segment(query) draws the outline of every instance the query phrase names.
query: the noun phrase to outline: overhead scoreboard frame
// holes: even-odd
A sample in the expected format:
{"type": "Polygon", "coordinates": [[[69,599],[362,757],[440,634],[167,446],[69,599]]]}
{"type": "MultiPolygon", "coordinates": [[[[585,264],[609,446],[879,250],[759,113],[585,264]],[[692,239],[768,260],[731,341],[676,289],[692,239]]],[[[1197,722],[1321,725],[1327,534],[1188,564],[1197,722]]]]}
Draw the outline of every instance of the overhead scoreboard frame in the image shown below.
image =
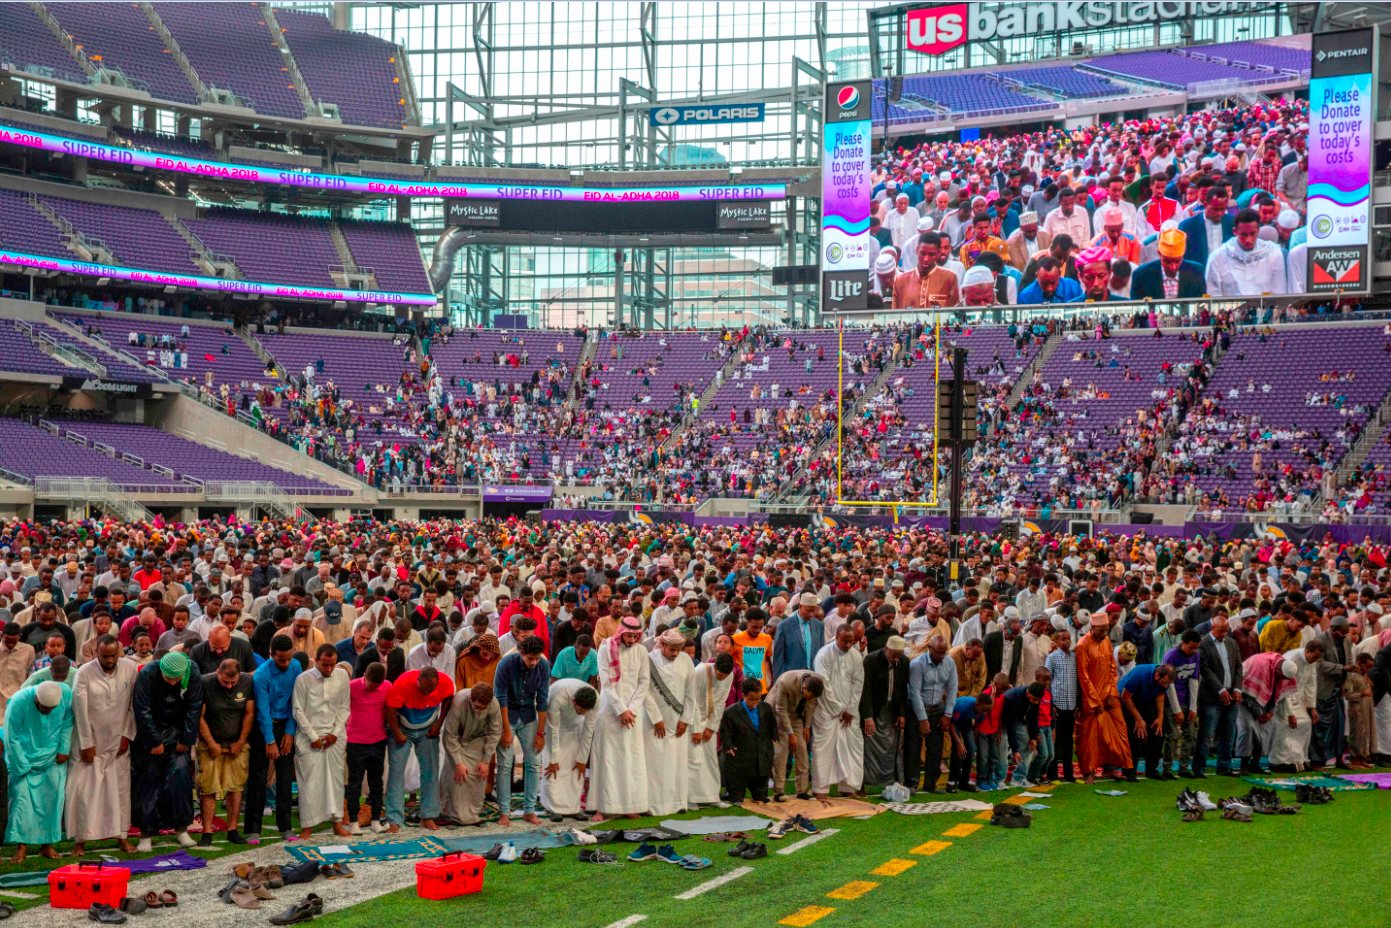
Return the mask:
{"type": "Polygon", "coordinates": [[[939,504],[940,467],[939,462],[942,423],[939,403],[937,399],[942,381],[941,372],[941,334],[940,321],[934,320],[932,327],[933,380],[932,393],[933,424],[931,461],[932,487],[929,499],[895,500],[866,500],[846,498],[843,489],[844,429],[845,398],[844,393],[844,371],[846,354],[844,348],[844,317],[838,322],[837,379],[837,412],[836,435],[837,449],[836,462],[835,505],[857,508],[890,507],[896,521],[903,508],[920,507],[934,508],[939,504]]]}

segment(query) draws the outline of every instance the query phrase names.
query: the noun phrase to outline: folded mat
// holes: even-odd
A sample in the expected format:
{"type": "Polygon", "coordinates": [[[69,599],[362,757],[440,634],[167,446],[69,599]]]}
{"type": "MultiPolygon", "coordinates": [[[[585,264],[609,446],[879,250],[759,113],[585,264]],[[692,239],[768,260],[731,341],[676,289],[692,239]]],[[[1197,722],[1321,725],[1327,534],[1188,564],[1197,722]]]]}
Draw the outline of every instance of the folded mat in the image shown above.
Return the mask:
{"type": "Polygon", "coordinates": [[[1351,774],[1339,775],[1337,779],[1354,783],[1370,785],[1380,789],[1391,789],[1391,773],[1364,773],[1362,774],[1351,774]]]}
{"type": "Polygon", "coordinates": [[[689,837],[689,833],[665,827],[648,827],[644,828],[610,830],[606,829],[586,829],[587,833],[596,839],[595,843],[602,844],[618,842],[643,843],[667,842],[689,837]]]}
{"type": "Polygon", "coordinates": [[[800,815],[813,820],[874,815],[883,811],[886,807],[859,800],[840,798],[830,798],[824,801],[789,798],[783,803],[758,803],[748,799],[740,805],[747,811],[780,820],[800,815]]]}
{"type": "Polygon", "coordinates": [[[168,871],[191,870],[206,868],[208,864],[206,859],[191,854],[184,850],[144,858],[123,860],[111,858],[104,858],[105,866],[129,869],[132,875],[149,874],[168,871]]]}
{"type": "Polygon", "coordinates": [[[1324,776],[1315,774],[1306,776],[1284,776],[1276,775],[1264,777],[1244,777],[1244,781],[1263,787],[1290,790],[1294,790],[1297,785],[1304,785],[1324,787],[1332,791],[1354,791],[1374,788],[1371,783],[1349,782],[1341,778],[1324,776]]]}
{"type": "Polygon", "coordinates": [[[698,836],[722,833],[761,831],[769,827],[769,820],[761,816],[736,816],[724,815],[682,820],[674,819],[661,821],[661,826],[688,835],[698,836]]]}
{"type": "Polygon", "coordinates": [[[883,808],[900,814],[911,815],[922,815],[979,811],[986,811],[992,809],[992,804],[977,800],[969,799],[921,803],[898,803],[887,805],[883,808]]]}
{"type": "Polygon", "coordinates": [[[350,844],[310,846],[295,844],[284,847],[287,852],[297,860],[319,862],[350,861],[354,863],[435,857],[454,851],[477,854],[485,852],[498,843],[511,843],[520,851],[530,848],[553,848],[566,846],[575,843],[570,833],[557,833],[541,829],[514,833],[505,832],[465,837],[427,837],[365,842],[350,844]]]}

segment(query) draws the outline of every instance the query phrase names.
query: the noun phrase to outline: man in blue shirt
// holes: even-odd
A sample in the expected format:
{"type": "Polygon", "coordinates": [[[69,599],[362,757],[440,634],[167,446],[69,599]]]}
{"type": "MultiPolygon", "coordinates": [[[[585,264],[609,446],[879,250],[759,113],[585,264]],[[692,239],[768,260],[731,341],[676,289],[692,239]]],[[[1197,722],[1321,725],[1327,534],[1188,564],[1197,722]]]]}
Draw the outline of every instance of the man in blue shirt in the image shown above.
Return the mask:
{"type": "Polygon", "coordinates": [[[909,669],[908,696],[913,716],[905,727],[904,750],[904,781],[911,790],[917,790],[918,761],[924,742],[926,749],[924,790],[936,794],[940,770],[943,742],[949,731],[958,691],[958,680],[956,662],[949,658],[946,639],[934,634],[929,643],[928,651],[913,660],[909,669]]]}
{"type": "Polygon", "coordinates": [[[551,668],[543,654],[544,645],[537,636],[526,639],[500,661],[495,672],[494,689],[501,710],[502,730],[496,753],[499,774],[496,781],[497,798],[501,813],[498,824],[505,827],[510,824],[512,781],[515,751],[519,746],[522,753],[524,777],[523,820],[536,827],[541,824],[536,811],[539,793],[540,753],[544,746],[551,668]]]}
{"type": "Polygon", "coordinates": [[[251,736],[244,833],[248,843],[259,844],[262,827],[270,762],[275,764],[275,821],[283,839],[289,840],[294,833],[291,829],[291,813],[293,806],[291,787],[294,780],[294,736],[297,730],[291,707],[294,685],[303,668],[293,658],[293,643],[287,635],[276,635],[271,642],[271,659],[261,664],[253,675],[256,719],[251,736]]]}
{"type": "Polygon", "coordinates": [[[1169,649],[1163,656],[1163,662],[1175,668],[1174,694],[1176,699],[1169,702],[1165,722],[1165,742],[1160,779],[1176,779],[1170,765],[1177,759],[1179,769],[1189,775],[1197,735],[1199,674],[1200,662],[1199,652],[1202,636],[1190,629],[1183,632],[1179,645],[1169,649]]]}
{"type": "Polygon", "coordinates": [[[1033,281],[1018,293],[1018,305],[1030,305],[1073,302],[1081,299],[1083,293],[1080,283],[1071,277],[1063,276],[1063,268],[1059,260],[1051,255],[1046,255],[1036,260],[1036,273],[1033,281]]]}
{"type": "Polygon", "coordinates": [[[951,719],[952,725],[951,734],[953,745],[949,768],[948,792],[957,791],[976,792],[979,788],[970,782],[972,763],[976,755],[975,724],[991,712],[994,699],[987,690],[978,697],[960,697],[956,699],[951,719]]]}
{"type": "Polygon", "coordinates": [[[1167,664],[1137,664],[1120,679],[1118,687],[1123,709],[1131,725],[1129,736],[1133,766],[1126,771],[1126,780],[1136,782],[1140,757],[1144,758],[1146,775],[1151,778],[1159,778],[1159,767],[1163,738],[1163,706],[1175,678],[1175,668],[1167,664]]]}

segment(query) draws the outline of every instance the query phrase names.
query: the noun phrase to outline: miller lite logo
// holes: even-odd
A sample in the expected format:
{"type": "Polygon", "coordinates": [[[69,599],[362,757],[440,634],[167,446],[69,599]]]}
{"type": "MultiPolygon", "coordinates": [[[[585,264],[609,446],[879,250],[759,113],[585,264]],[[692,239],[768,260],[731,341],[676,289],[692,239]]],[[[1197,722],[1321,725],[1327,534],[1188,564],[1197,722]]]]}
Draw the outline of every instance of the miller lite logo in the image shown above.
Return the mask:
{"type": "Polygon", "coordinates": [[[848,299],[856,299],[863,294],[865,285],[863,281],[855,280],[832,279],[828,281],[829,291],[829,301],[834,302],[841,302],[848,299]]]}

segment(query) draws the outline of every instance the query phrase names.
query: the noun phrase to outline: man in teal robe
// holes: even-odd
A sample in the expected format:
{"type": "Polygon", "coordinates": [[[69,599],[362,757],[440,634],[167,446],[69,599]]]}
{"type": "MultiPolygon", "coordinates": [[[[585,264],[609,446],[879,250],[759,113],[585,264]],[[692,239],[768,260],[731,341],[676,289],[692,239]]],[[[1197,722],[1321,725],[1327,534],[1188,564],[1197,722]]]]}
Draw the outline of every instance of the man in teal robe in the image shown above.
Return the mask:
{"type": "Polygon", "coordinates": [[[67,764],[74,721],[71,689],[48,680],[34,687],[20,690],[7,704],[4,720],[4,757],[9,783],[9,811],[5,841],[18,846],[14,862],[23,862],[30,844],[40,845],[40,853],[47,858],[59,857],[52,845],[63,840],[62,813],[66,787],[67,764]]]}

